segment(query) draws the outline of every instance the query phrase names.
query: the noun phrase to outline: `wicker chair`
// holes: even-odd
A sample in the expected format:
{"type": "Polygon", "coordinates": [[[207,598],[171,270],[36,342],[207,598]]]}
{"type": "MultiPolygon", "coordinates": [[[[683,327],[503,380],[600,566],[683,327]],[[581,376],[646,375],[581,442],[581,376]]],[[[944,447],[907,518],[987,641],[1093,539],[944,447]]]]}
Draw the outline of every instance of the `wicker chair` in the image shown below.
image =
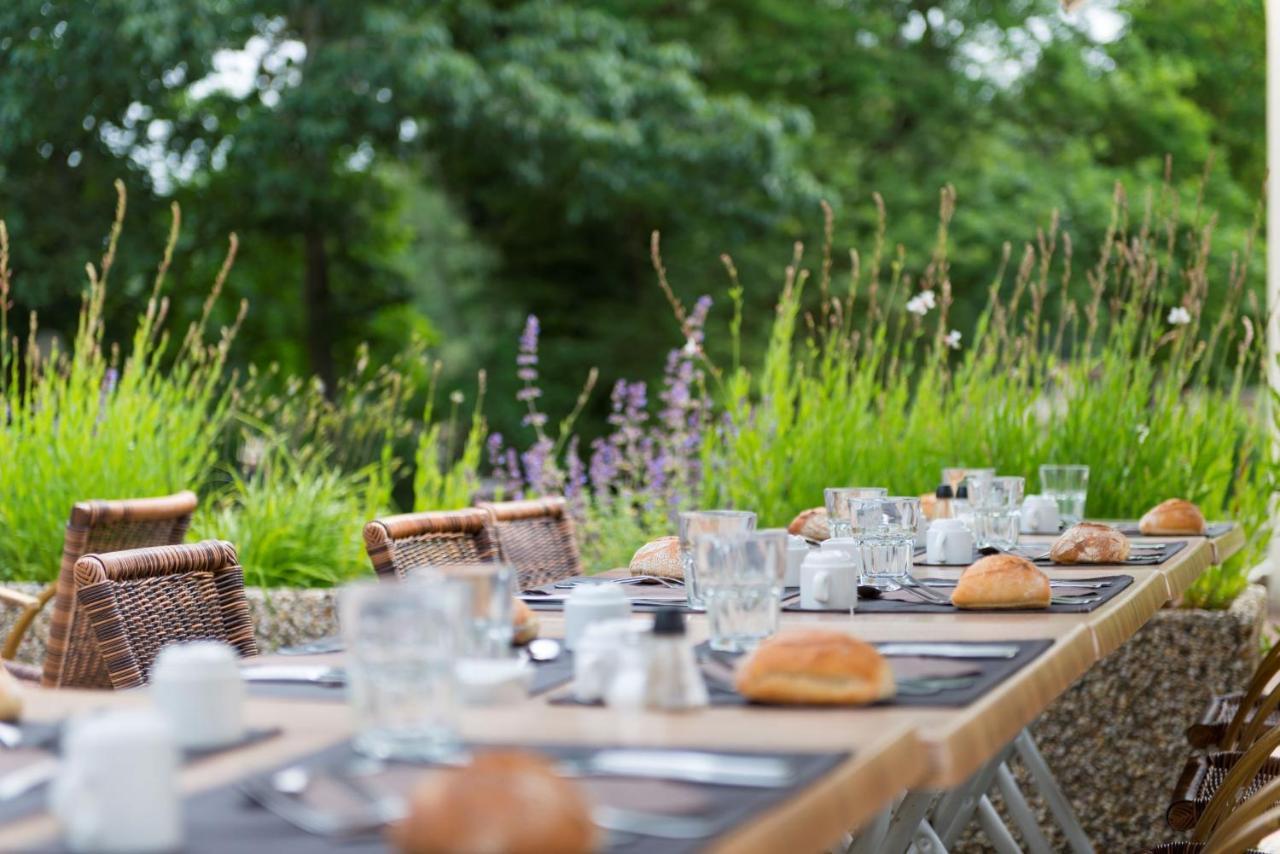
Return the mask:
{"type": "Polygon", "coordinates": [[[1219,804],[1225,814],[1213,829],[1203,831],[1208,838],[1166,843],[1145,849],[1141,854],[1254,854],[1258,850],[1251,847],[1280,828],[1280,808],[1275,807],[1280,800],[1280,777],[1265,784],[1247,798],[1238,802],[1239,792],[1219,798],[1219,804]]]}
{"type": "Polygon", "coordinates": [[[484,563],[498,559],[499,552],[488,527],[489,516],[486,511],[469,508],[453,511],[412,513],[397,515],[371,521],[363,527],[366,550],[377,576],[384,580],[399,580],[417,566],[484,563]]]}
{"type": "Polygon", "coordinates": [[[193,492],[185,491],[169,496],[109,501],[87,501],[74,504],[66,529],[58,579],[37,596],[28,596],[11,591],[0,593],[0,602],[23,609],[0,650],[0,658],[12,659],[35,618],[50,599],[55,599],[54,618],[50,627],[42,679],[52,679],[61,667],[68,640],[74,632],[74,567],[79,558],[88,553],[106,553],[120,550],[182,543],[198,500],[193,492]]]}
{"type": "Polygon", "coordinates": [[[44,681],[51,687],[102,688],[126,689],[145,684],[155,657],[165,644],[195,640],[219,640],[234,646],[242,656],[256,655],[258,651],[244,590],[243,573],[232,544],[209,539],[203,542],[85,555],[75,565],[75,620],[59,614],[74,627],[59,669],[44,681]]]}
{"type": "Polygon", "coordinates": [[[1254,725],[1259,711],[1265,710],[1262,718],[1253,729],[1280,725],[1280,712],[1276,709],[1280,701],[1280,687],[1267,696],[1268,685],[1280,669],[1280,643],[1273,646],[1256,669],[1244,691],[1213,696],[1199,720],[1188,728],[1186,733],[1190,743],[1197,748],[1233,749],[1246,728],[1254,725]]]}
{"type": "Polygon", "coordinates": [[[1192,830],[1192,842],[1203,842],[1235,807],[1238,800],[1251,797],[1263,791],[1280,791],[1270,785],[1280,779],[1280,758],[1271,755],[1280,745],[1280,727],[1263,732],[1254,742],[1240,742],[1249,745],[1246,750],[1214,753],[1196,757],[1188,761],[1174,789],[1173,799],[1166,816],[1170,826],[1177,830],[1192,830]]]}
{"type": "Polygon", "coordinates": [[[574,531],[574,524],[564,497],[545,497],[529,500],[476,504],[489,514],[503,559],[512,564],[518,572],[520,588],[526,590],[581,574],[582,568],[574,531]]]}

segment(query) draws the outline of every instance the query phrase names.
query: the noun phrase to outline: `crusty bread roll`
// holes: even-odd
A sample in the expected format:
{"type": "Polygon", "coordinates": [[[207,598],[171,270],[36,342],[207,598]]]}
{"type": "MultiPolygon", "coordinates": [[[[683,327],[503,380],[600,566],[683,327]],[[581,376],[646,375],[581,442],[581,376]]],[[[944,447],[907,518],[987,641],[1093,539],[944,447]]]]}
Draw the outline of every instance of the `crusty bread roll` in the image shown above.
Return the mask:
{"type": "Polygon", "coordinates": [[[1118,530],[1108,525],[1091,522],[1080,522],[1067,530],[1054,542],[1050,550],[1050,558],[1053,562],[1063,564],[1098,563],[1103,564],[1122,563],[1129,557],[1130,545],[1128,538],[1118,530]]]}
{"type": "Polygon", "coordinates": [[[665,536],[645,544],[634,554],[629,566],[632,575],[648,575],[678,579],[683,579],[683,571],[680,553],[679,538],[675,536],[665,536]]]}
{"type": "Polygon", "coordinates": [[[814,541],[824,541],[829,538],[830,534],[828,515],[824,506],[805,510],[798,514],[787,527],[788,532],[794,535],[801,536],[814,541]]]}
{"type": "Polygon", "coordinates": [[[556,775],[548,761],[534,754],[517,751],[497,751],[478,754],[469,767],[453,772],[437,771],[420,783],[410,796],[408,817],[391,827],[388,834],[394,847],[405,854],[540,854],[551,851],[582,854],[593,851],[598,839],[586,799],[574,783],[556,775]]]}
{"type": "Polygon", "coordinates": [[[962,609],[1041,609],[1050,607],[1051,589],[1048,577],[1030,561],[1022,557],[1008,554],[996,554],[979,559],[962,573],[951,596],[952,605],[962,609]]]}
{"type": "Polygon", "coordinates": [[[526,644],[538,636],[540,625],[540,621],[536,614],[531,610],[525,602],[517,598],[514,603],[513,614],[513,621],[514,633],[513,642],[518,645],[526,644]]]}
{"type": "Polygon", "coordinates": [[[1139,533],[1146,535],[1196,535],[1205,533],[1206,527],[1205,519],[1200,509],[1195,504],[1180,498],[1172,498],[1162,502],[1143,515],[1139,522],[1139,533]]]}
{"type": "Polygon", "coordinates": [[[841,631],[812,629],[778,634],[766,640],[740,663],[736,674],[735,687],[746,698],[765,703],[863,705],[895,694],[894,678],[890,666],[874,647],[841,631]]]}

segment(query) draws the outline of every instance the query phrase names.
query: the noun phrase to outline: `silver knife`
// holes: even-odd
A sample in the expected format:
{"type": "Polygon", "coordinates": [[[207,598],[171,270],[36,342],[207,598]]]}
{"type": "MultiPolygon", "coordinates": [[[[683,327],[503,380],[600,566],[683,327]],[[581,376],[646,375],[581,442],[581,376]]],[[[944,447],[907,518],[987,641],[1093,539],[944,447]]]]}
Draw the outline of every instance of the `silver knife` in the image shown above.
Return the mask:
{"type": "Polygon", "coordinates": [[[736,756],[688,750],[613,749],[596,752],[583,760],[564,763],[574,772],[610,776],[645,777],[707,784],[755,788],[773,788],[787,785],[795,779],[795,772],[788,760],[771,756],[736,756]]]}
{"type": "Polygon", "coordinates": [[[304,683],[330,685],[342,685],[346,683],[345,671],[340,668],[318,665],[251,665],[240,668],[242,676],[247,682],[266,683],[304,683]]]}
{"type": "Polygon", "coordinates": [[[1007,644],[970,644],[915,642],[890,642],[876,645],[878,650],[883,656],[898,657],[912,656],[942,658],[993,659],[1010,659],[1016,657],[1020,650],[1019,646],[1007,644]]]}
{"type": "Polygon", "coordinates": [[[59,761],[55,758],[47,758],[32,763],[0,777],[0,802],[11,801],[52,780],[58,771],[59,761]]]}

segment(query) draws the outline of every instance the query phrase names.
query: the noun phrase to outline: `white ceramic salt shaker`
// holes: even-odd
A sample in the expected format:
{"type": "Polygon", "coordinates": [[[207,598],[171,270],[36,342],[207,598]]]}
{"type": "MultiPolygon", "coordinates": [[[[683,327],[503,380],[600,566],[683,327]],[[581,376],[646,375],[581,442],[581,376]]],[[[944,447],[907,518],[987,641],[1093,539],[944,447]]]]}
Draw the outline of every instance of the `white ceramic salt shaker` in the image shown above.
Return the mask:
{"type": "Polygon", "coordinates": [[[244,684],[240,673],[236,651],[227,644],[213,641],[198,641],[168,645],[160,651],[151,670],[149,690],[156,706],[169,722],[181,749],[210,749],[233,744],[244,736],[244,684]]]}

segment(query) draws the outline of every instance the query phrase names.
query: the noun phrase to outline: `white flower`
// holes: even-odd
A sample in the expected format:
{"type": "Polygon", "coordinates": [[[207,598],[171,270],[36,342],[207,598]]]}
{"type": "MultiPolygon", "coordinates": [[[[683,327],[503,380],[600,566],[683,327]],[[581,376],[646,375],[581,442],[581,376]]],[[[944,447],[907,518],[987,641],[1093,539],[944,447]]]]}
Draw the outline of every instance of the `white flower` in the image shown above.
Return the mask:
{"type": "Polygon", "coordinates": [[[1167,317],[1167,323],[1177,326],[1186,325],[1191,322],[1191,316],[1189,312],[1185,307],[1179,306],[1171,308],[1167,317]]]}
{"type": "Polygon", "coordinates": [[[688,337],[682,349],[684,354],[689,356],[696,355],[699,349],[697,341],[692,337],[688,337]]]}
{"type": "Polygon", "coordinates": [[[455,405],[460,405],[464,400],[464,394],[459,390],[454,390],[450,395],[450,401],[455,405]]]}
{"type": "Polygon", "coordinates": [[[945,338],[944,340],[948,347],[952,349],[959,349],[961,345],[961,341],[962,333],[958,330],[953,329],[945,338]]]}
{"type": "Polygon", "coordinates": [[[936,306],[936,302],[933,290],[924,290],[907,302],[906,308],[908,312],[919,316],[923,316],[936,306]]]}
{"type": "Polygon", "coordinates": [[[1144,424],[1140,424],[1136,426],[1136,431],[1138,438],[1138,442],[1139,444],[1143,443],[1150,433],[1150,428],[1144,424]]]}

